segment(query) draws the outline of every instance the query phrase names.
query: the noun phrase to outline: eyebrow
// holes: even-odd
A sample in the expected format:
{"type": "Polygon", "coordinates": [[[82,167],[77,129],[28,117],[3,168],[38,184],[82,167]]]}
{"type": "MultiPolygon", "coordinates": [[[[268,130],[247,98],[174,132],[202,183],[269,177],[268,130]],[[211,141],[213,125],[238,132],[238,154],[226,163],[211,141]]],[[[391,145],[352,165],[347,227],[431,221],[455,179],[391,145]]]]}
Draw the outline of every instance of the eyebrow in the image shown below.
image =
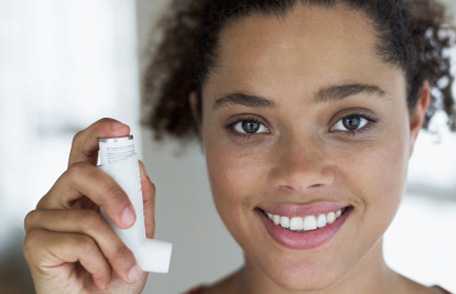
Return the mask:
{"type": "MultiPolygon", "coordinates": [[[[350,84],[334,85],[320,89],[315,93],[313,101],[315,103],[325,103],[339,101],[352,96],[363,93],[370,95],[368,96],[384,97],[386,93],[383,89],[375,85],[371,85],[356,83],[350,84]]],[[[213,105],[214,110],[218,109],[224,106],[233,105],[241,105],[249,107],[274,107],[276,103],[267,98],[238,92],[235,92],[216,99],[213,105]]]]}
{"type": "Polygon", "coordinates": [[[384,97],[386,93],[383,89],[375,85],[371,85],[355,83],[351,84],[338,85],[327,87],[319,90],[315,96],[314,102],[318,103],[322,103],[337,100],[341,100],[350,96],[356,95],[362,93],[364,93],[373,96],[377,96],[384,97]]]}

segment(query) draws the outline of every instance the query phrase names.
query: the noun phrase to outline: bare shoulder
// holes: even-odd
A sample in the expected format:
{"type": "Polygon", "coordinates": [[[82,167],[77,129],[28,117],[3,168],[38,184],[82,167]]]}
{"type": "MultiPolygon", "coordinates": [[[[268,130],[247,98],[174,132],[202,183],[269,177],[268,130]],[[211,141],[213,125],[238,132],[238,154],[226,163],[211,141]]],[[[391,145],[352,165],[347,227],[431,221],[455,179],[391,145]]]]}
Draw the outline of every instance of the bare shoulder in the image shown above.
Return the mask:
{"type": "Polygon", "coordinates": [[[441,287],[436,285],[436,286],[431,287],[431,290],[432,288],[434,292],[431,293],[442,294],[453,294],[451,293],[445,289],[441,287]]]}
{"type": "MultiPolygon", "coordinates": [[[[239,283],[239,275],[241,271],[237,270],[208,285],[207,284],[201,294],[229,294],[242,293],[238,287],[239,283]]],[[[436,286],[430,287],[422,284],[401,275],[402,283],[401,289],[396,293],[411,294],[453,294],[440,287],[436,286]]]]}
{"type": "Polygon", "coordinates": [[[412,280],[408,279],[407,291],[404,293],[417,294],[452,294],[440,287],[436,286],[427,286],[412,280]]]}

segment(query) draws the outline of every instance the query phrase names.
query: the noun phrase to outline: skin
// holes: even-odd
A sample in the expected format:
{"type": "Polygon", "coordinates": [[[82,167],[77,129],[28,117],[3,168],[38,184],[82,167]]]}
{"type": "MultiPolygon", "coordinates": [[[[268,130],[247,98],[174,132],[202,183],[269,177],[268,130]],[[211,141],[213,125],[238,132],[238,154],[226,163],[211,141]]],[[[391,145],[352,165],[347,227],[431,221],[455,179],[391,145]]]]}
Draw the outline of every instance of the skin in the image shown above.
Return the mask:
{"type": "MultiPolygon", "coordinates": [[[[129,198],[115,180],[96,166],[98,153],[98,138],[107,137],[120,137],[130,135],[130,128],[121,122],[108,118],[103,118],[77,133],[73,138],[67,169],[56,181],[50,189],[40,200],[35,209],[29,212],[24,219],[25,236],[23,250],[34,282],[35,294],[52,293],[81,294],[89,293],[93,294],[142,293],[149,274],[137,267],[134,255],[101,216],[98,209],[103,208],[113,225],[123,228],[129,228],[136,219],[134,210],[129,218],[125,213],[132,206],[129,198]]],[[[143,163],[138,161],[140,170],[145,222],[145,233],[148,238],[153,238],[155,233],[154,213],[155,207],[155,187],[148,175],[143,163]]]]}
{"type": "MultiPolygon", "coordinates": [[[[405,82],[401,70],[380,61],[374,53],[374,35],[365,16],[340,7],[328,10],[299,6],[283,19],[264,16],[250,16],[226,28],[222,34],[218,63],[203,89],[204,107],[200,138],[206,156],[211,186],[216,207],[227,228],[242,248],[245,256],[245,266],[207,288],[206,293],[244,293],[248,294],[291,293],[433,293],[429,289],[397,274],[385,265],[382,253],[382,236],[397,211],[404,187],[408,161],[430,100],[428,82],[424,83],[416,108],[409,117],[405,99],[405,82]],[[303,250],[290,250],[275,242],[268,234],[254,210],[256,206],[283,203],[311,203],[323,200],[340,202],[355,207],[347,221],[331,240],[318,248],[303,250]],[[316,104],[315,93],[322,87],[343,83],[363,83],[381,87],[382,97],[362,94],[316,104]],[[214,109],[216,98],[233,92],[245,92],[269,98],[270,107],[248,107],[231,103],[214,109]],[[251,119],[261,120],[261,132],[243,140],[224,126],[244,117],[247,112],[251,119]],[[373,117],[376,123],[362,133],[349,136],[340,120],[349,114],[358,113],[365,115],[373,117]]],[[[95,166],[98,153],[98,138],[125,136],[130,133],[129,126],[105,117],[77,133],[73,138],[67,169],[24,219],[25,236],[23,250],[33,278],[36,293],[142,293],[149,275],[138,268],[133,254],[101,216],[98,209],[103,208],[111,222],[121,228],[128,228],[136,219],[127,196],[113,178],[95,166]]],[[[155,230],[155,186],[148,176],[143,164],[139,161],[143,199],[146,236],[153,239],[155,230]]],[[[194,93],[190,98],[194,112],[196,103],[194,93]]],[[[359,127],[365,128],[364,119],[359,127]]]]}
{"type": "MultiPolygon", "coordinates": [[[[384,62],[375,53],[375,33],[367,16],[341,5],[330,9],[298,5],[282,19],[273,16],[257,15],[242,18],[224,29],[221,34],[217,62],[203,87],[203,119],[200,128],[201,143],[206,157],[209,177],[215,205],[225,225],[244,252],[245,265],[207,289],[207,293],[246,293],[251,294],[290,293],[433,293],[432,290],[410,280],[393,271],[385,264],[382,251],[382,237],[398,210],[404,189],[408,162],[430,101],[429,84],[424,83],[417,105],[410,116],[406,102],[406,85],[404,73],[398,68],[384,62]],[[343,202],[354,207],[351,215],[333,238],[320,247],[306,250],[292,250],[282,246],[268,235],[254,209],[259,205],[279,203],[309,203],[323,200],[343,202]],[[379,86],[385,93],[382,97],[363,93],[321,103],[314,102],[315,93],[324,86],[357,83],[379,86]],[[255,107],[231,103],[214,109],[215,100],[234,91],[264,97],[273,102],[273,107],[255,107]],[[366,131],[351,135],[341,124],[343,118],[351,114],[367,115],[376,120],[366,131]],[[233,134],[224,126],[242,119],[257,119],[262,127],[247,139],[233,134]]],[[[195,112],[195,98],[194,93],[189,98],[195,112]]],[[[245,131],[238,122],[237,131],[245,131]]]]}

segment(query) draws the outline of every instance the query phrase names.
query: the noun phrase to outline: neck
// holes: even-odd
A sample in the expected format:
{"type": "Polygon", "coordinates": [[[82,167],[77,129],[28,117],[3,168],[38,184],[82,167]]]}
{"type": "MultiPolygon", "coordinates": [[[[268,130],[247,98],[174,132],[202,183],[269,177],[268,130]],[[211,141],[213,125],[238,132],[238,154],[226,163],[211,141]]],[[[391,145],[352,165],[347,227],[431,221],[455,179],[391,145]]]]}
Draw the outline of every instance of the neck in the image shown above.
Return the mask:
{"type": "Polygon", "coordinates": [[[285,289],[268,277],[261,268],[257,267],[245,257],[245,264],[237,273],[234,279],[238,293],[259,294],[333,294],[370,293],[374,294],[387,293],[398,293],[402,292],[400,279],[399,275],[388,268],[384,261],[382,247],[382,240],[379,240],[369,252],[355,265],[338,280],[324,289],[302,290],[285,289]]]}

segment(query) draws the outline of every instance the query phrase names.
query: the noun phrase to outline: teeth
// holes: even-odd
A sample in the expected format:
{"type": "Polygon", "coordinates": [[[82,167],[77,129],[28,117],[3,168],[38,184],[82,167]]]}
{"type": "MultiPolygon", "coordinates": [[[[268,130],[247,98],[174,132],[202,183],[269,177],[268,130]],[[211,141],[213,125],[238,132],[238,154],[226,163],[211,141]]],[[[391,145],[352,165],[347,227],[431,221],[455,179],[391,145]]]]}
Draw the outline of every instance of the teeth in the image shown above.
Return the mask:
{"type": "Polygon", "coordinates": [[[332,223],[334,222],[336,218],[336,214],[333,212],[331,212],[326,215],[327,223],[331,224],[332,223]]]}
{"type": "Polygon", "coordinates": [[[285,228],[289,228],[290,223],[290,219],[288,217],[284,216],[280,216],[280,225],[285,228]]]}
{"type": "Polygon", "coordinates": [[[280,216],[278,215],[273,215],[272,219],[273,221],[276,225],[280,224],[280,216]]]}
{"type": "Polygon", "coordinates": [[[299,217],[293,217],[290,222],[290,229],[293,230],[303,230],[304,226],[303,218],[299,217]]]}
{"type": "Polygon", "coordinates": [[[340,209],[336,211],[336,217],[338,217],[342,214],[342,210],[340,209]]]}
{"type": "Polygon", "coordinates": [[[314,230],[318,228],[322,228],[329,224],[332,224],[336,219],[342,215],[342,209],[328,213],[326,214],[320,214],[316,216],[312,215],[308,215],[303,217],[294,217],[290,218],[286,216],[275,215],[271,213],[267,212],[266,213],[269,219],[270,219],[275,223],[273,224],[279,225],[287,229],[294,231],[305,231],[314,230]]]}
{"type": "Polygon", "coordinates": [[[311,215],[312,216],[305,216],[304,219],[304,231],[311,230],[313,230],[317,228],[317,220],[315,216],[311,215]]]}
{"type": "Polygon", "coordinates": [[[326,226],[327,222],[326,216],[324,214],[320,214],[318,217],[317,222],[317,227],[320,228],[324,227],[326,226]]]}

